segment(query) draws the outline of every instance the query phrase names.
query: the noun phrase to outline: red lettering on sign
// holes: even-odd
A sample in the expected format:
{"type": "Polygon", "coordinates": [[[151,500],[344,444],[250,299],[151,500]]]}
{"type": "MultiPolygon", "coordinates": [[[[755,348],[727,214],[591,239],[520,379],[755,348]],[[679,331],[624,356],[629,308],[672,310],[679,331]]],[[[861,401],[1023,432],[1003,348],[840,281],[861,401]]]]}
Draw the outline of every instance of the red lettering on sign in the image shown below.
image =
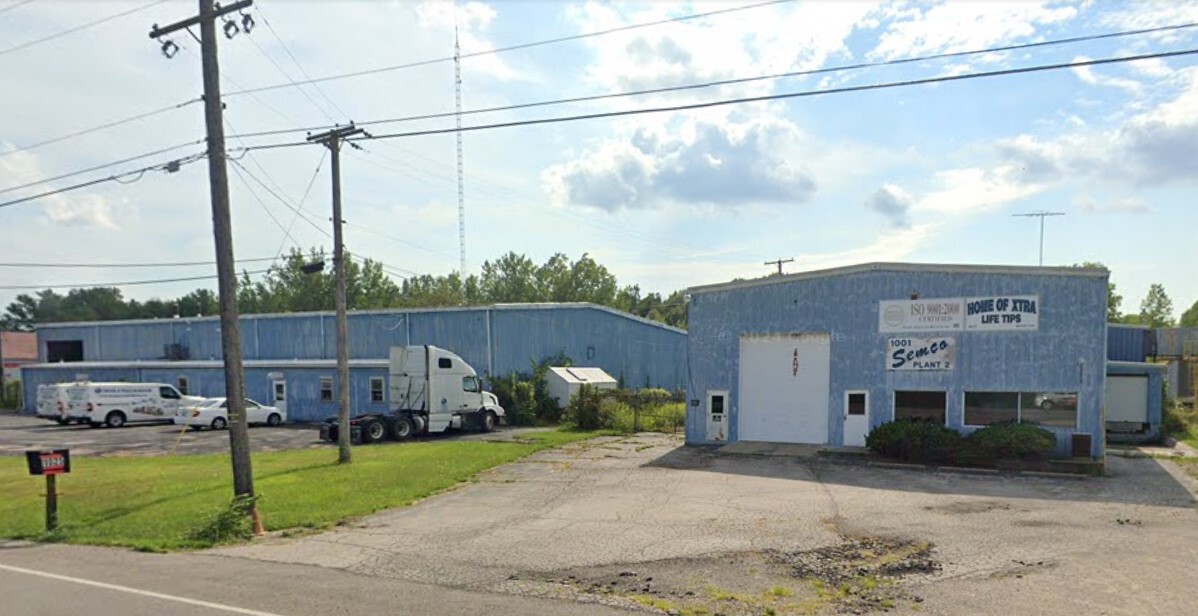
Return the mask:
{"type": "Polygon", "coordinates": [[[799,362],[798,357],[797,348],[793,351],[792,358],[792,376],[796,376],[799,368],[799,362]]]}
{"type": "Polygon", "coordinates": [[[51,454],[44,454],[40,455],[43,473],[47,475],[54,474],[62,474],[65,470],[66,461],[64,455],[53,453],[51,454]]]}

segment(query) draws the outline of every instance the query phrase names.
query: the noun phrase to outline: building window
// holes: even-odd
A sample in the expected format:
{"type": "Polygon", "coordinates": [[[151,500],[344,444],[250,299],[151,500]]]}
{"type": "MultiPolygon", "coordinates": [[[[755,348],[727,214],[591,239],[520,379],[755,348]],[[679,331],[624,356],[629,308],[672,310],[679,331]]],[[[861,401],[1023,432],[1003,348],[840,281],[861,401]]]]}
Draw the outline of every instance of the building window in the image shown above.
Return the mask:
{"type": "Polygon", "coordinates": [[[946,424],[947,392],[943,391],[894,391],[894,420],[904,420],[921,421],[942,424],[946,424]]]}
{"type": "Polygon", "coordinates": [[[370,377],[370,390],[371,402],[377,403],[381,403],[385,401],[384,392],[384,379],[381,377],[370,377]]]}
{"type": "Polygon", "coordinates": [[[177,388],[180,394],[185,395],[189,395],[189,378],[185,376],[177,376],[177,388]]]}
{"type": "Polygon", "coordinates": [[[854,415],[858,416],[866,414],[866,394],[863,392],[854,392],[848,394],[847,407],[847,415],[854,415]]]}
{"type": "Polygon", "coordinates": [[[438,368],[445,369],[452,369],[452,361],[448,358],[443,357],[438,359],[438,368]]]}
{"type": "Polygon", "coordinates": [[[320,402],[330,403],[333,402],[333,377],[320,377],[320,402]]]}
{"type": "Polygon", "coordinates": [[[977,425],[982,426],[1005,422],[1018,422],[1019,402],[1019,394],[1015,392],[966,392],[964,402],[964,424],[969,425],[977,425]]]}
{"type": "Polygon", "coordinates": [[[84,360],[83,343],[81,340],[64,340],[60,341],[46,341],[46,357],[48,363],[71,362],[80,362],[84,360]]]}
{"type": "Polygon", "coordinates": [[[965,392],[965,410],[964,421],[965,425],[982,426],[1005,422],[1017,422],[1059,427],[1072,428],[1076,426],[1078,397],[1076,392],[965,392]]]}

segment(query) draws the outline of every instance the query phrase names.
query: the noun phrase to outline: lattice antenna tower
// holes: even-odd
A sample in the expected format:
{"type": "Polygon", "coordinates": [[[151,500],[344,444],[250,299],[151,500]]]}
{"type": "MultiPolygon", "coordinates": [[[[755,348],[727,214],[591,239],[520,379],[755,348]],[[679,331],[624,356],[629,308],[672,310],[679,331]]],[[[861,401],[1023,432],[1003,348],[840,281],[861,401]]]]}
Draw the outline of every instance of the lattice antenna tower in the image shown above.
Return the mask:
{"type": "Polygon", "coordinates": [[[457,184],[459,241],[459,254],[460,258],[459,271],[464,282],[466,275],[466,251],[465,218],[464,173],[462,122],[461,116],[462,108],[462,87],[460,46],[456,0],[453,5],[454,35],[455,102],[456,144],[457,184]]]}

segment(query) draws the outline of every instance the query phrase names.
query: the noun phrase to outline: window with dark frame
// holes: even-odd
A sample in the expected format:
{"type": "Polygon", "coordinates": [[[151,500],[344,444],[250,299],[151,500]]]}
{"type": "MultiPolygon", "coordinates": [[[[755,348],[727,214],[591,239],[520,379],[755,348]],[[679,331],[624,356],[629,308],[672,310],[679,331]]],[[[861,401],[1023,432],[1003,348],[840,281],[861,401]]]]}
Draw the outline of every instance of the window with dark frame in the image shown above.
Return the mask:
{"type": "Polygon", "coordinates": [[[384,379],[381,377],[370,377],[370,390],[371,402],[380,403],[385,401],[384,394],[384,379]]]}
{"type": "Polygon", "coordinates": [[[320,398],[321,402],[333,402],[333,381],[332,377],[320,377],[320,398]]]}
{"type": "Polygon", "coordinates": [[[854,415],[858,416],[866,414],[866,394],[863,392],[854,392],[848,394],[847,409],[847,414],[852,416],[854,415]]]}
{"type": "Polygon", "coordinates": [[[448,358],[443,357],[438,359],[438,368],[445,369],[452,369],[452,361],[448,358]]]}
{"type": "Polygon", "coordinates": [[[937,423],[942,425],[946,424],[947,402],[947,391],[899,391],[895,390],[894,395],[894,419],[937,423]]]}
{"type": "Polygon", "coordinates": [[[189,378],[185,376],[177,376],[177,388],[180,394],[185,395],[189,395],[189,378]]]}
{"type": "Polygon", "coordinates": [[[966,391],[964,397],[964,424],[971,426],[984,426],[1007,422],[1029,423],[1046,426],[1073,428],[1077,425],[1078,394],[1074,392],[972,392],[966,391]]]}

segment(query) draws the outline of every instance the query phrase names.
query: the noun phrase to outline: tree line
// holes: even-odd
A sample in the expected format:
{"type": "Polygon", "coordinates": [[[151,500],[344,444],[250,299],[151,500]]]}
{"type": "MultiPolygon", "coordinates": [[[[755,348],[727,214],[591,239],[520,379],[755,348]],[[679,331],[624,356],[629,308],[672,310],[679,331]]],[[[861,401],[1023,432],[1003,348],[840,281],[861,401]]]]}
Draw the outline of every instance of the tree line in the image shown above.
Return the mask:
{"type": "MultiPolygon", "coordinates": [[[[483,262],[480,273],[463,277],[457,272],[445,275],[414,275],[397,284],[377,261],[352,257],[346,261],[347,305],[350,310],[474,306],[500,303],[591,302],[678,327],[686,328],[685,294],[681,289],[666,296],[655,292],[643,293],[638,285],[619,285],[615,276],[586,253],[574,261],[559,252],[540,265],[525,255],[510,252],[492,261],[483,262]]],[[[119,289],[111,287],[89,287],[61,293],[48,289],[18,296],[0,316],[0,330],[29,331],[40,323],[205,316],[219,313],[217,294],[207,289],[197,289],[179,297],[141,301],[125,298],[119,289]]],[[[256,281],[243,271],[238,287],[239,312],[249,314],[333,310],[335,282],[331,259],[321,249],[291,250],[256,281]]]]}
{"type": "MultiPolygon", "coordinates": [[[[1138,312],[1123,313],[1122,308],[1123,296],[1119,294],[1114,283],[1108,283],[1107,310],[1107,321],[1113,323],[1143,325],[1153,328],[1158,328],[1178,326],[1183,327],[1198,327],[1198,300],[1183,312],[1179,320],[1174,320],[1174,304],[1161,283],[1152,283],[1148,292],[1141,302],[1138,312]]],[[[1101,262],[1084,262],[1073,266],[1075,267],[1107,269],[1101,262]]]]}

